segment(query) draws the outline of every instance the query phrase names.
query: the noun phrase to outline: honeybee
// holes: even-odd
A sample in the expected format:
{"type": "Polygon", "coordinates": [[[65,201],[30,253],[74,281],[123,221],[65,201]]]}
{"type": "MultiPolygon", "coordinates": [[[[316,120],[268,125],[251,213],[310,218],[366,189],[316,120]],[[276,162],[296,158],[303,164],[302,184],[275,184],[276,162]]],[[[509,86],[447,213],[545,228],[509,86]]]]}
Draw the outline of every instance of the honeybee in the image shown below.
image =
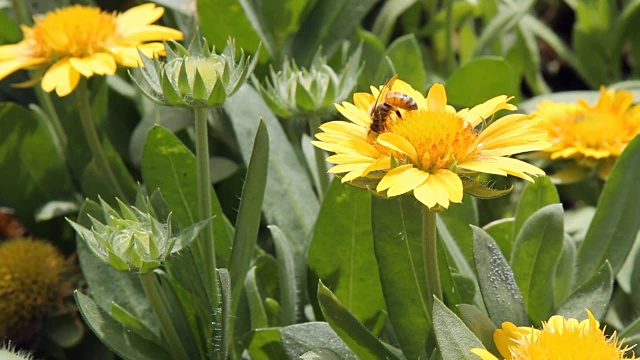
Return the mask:
{"type": "Polygon", "coordinates": [[[370,114],[372,121],[370,128],[370,131],[380,133],[386,130],[386,124],[392,112],[396,113],[399,118],[403,118],[399,109],[403,109],[408,111],[417,110],[417,105],[414,99],[408,95],[400,92],[390,91],[398,75],[395,75],[384,84],[375,102],[371,107],[370,114]]]}

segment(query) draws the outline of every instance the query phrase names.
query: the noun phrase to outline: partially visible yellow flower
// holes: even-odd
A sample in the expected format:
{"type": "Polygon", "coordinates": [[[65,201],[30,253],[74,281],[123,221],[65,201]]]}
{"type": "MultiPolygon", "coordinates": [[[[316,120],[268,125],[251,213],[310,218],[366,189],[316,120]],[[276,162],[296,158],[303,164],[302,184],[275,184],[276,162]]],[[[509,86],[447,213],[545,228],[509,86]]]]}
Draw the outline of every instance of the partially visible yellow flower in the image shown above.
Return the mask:
{"type": "Polygon", "coordinates": [[[342,182],[370,189],[383,196],[390,197],[412,192],[417,199],[430,209],[447,208],[451,202],[460,202],[468,184],[477,185],[472,177],[482,173],[501,175],[512,175],[531,181],[531,176],[545,175],[543,171],[535,166],[506,156],[514,154],[543,149],[549,145],[546,141],[546,132],[539,127],[540,118],[532,115],[510,114],[486,125],[485,121],[499,110],[516,110],[515,106],[507,102],[512,98],[505,96],[498,96],[470,109],[466,108],[458,111],[448,104],[444,86],[435,83],[426,97],[401,80],[396,80],[391,87],[392,91],[403,93],[411,97],[417,103],[417,110],[407,111],[399,108],[400,117],[393,111],[379,134],[371,130],[372,123],[371,108],[381,90],[371,87],[372,93],[355,93],[352,103],[344,102],[336,108],[351,122],[339,121],[328,122],[320,127],[323,132],[316,135],[318,141],[312,142],[316,146],[336,154],[326,159],[336,165],[329,172],[339,174],[343,173],[342,182]]]}
{"type": "Polygon", "coordinates": [[[632,106],[634,96],[629,92],[623,90],[618,92],[612,89],[607,90],[602,86],[599,100],[593,105],[588,104],[583,98],[576,103],[558,103],[546,100],[538,105],[538,109],[535,113],[544,119],[542,125],[547,129],[552,146],[544,150],[542,154],[553,160],[569,159],[575,162],[576,166],[586,169],[596,169],[599,176],[603,179],[607,178],[615,162],[627,145],[640,131],[640,105],[632,106]]]}
{"type": "Polygon", "coordinates": [[[138,50],[150,57],[164,54],[164,45],[160,40],[179,40],[184,37],[180,31],[163,26],[151,25],[163,15],[164,9],[153,4],[143,4],[120,14],[112,14],[95,7],[76,5],[55,10],[46,14],[41,18],[36,18],[34,27],[22,26],[24,39],[16,44],[0,46],[0,80],[20,69],[46,69],[42,81],[42,88],[48,92],[55,90],[59,96],[66,96],[74,90],[82,75],[88,78],[95,74],[101,75],[114,74],[118,64],[130,67],[137,67],[140,61],[138,50]]]}
{"type": "MultiPolygon", "coordinates": [[[[624,355],[631,350],[627,347],[622,348],[618,341],[616,333],[610,336],[605,336],[604,329],[600,329],[600,324],[588,309],[588,319],[581,321],[572,318],[568,319],[562,316],[554,315],[546,322],[542,322],[542,329],[536,329],[532,327],[517,327],[509,322],[504,322],[501,329],[495,330],[493,338],[496,346],[504,359],[509,360],[537,360],[541,359],[550,360],[603,360],[636,359],[632,351],[629,358],[624,355]]],[[[485,349],[474,348],[472,352],[484,360],[499,360],[485,349]]]]}

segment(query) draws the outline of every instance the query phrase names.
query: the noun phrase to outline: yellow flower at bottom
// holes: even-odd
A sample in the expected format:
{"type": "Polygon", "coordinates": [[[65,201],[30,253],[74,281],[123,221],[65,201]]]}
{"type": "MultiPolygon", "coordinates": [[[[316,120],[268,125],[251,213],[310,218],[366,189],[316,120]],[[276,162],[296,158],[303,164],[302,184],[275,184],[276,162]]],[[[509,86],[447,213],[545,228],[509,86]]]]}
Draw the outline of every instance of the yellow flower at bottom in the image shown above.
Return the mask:
{"type": "MultiPolygon", "coordinates": [[[[629,358],[624,356],[630,349],[626,347],[622,348],[618,343],[618,339],[615,333],[608,338],[604,333],[604,329],[600,330],[600,324],[593,316],[591,312],[587,310],[589,318],[581,321],[572,318],[568,319],[558,315],[552,316],[549,321],[542,323],[542,329],[536,329],[532,327],[517,327],[509,322],[503,323],[502,328],[494,332],[494,341],[501,355],[507,360],[597,360],[636,359],[633,352],[629,358]]],[[[470,350],[484,360],[499,360],[495,356],[484,349],[475,348],[470,350]]]]}
{"type": "Polygon", "coordinates": [[[426,97],[401,80],[397,80],[391,86],[391,91],[405,94],[415,101],[418,110],[394,109],[385,120],[379,134],[372,130],[371,109],[381,91],[372,87],[372,94],[360,93],[355,94],[353,104],[346,102],[336,106],[339,112],[352,122],[334,121],[322,125],[314,145],[336,154],[326,159],[336,165],[329,172],[343,174],[342,181],[373,190],[382,196],[391,197],[411,192],[421,202],[430,209],[447,208],[451,202],[461,202],[464,190],[463,180],[472,181],[471,177],[480,173],[516,176],[532,182],[531,176],[545,175],[543,171],[532,165],[506,156],[524,152],[540,150],[547,147],[546,132],[539,127],[541,119],[534,115],[511,114],[498,119],[482,129],[476,129],[500,109],[515,110],[515,106],[508,103],[511,98],[498,96],[470,109],[456,110],[448,104],[445,89],[441,84],[434,84],[426,97]]]}
{"type": "Polygon", "coordinates": [[[550,101],[544,101],[538,105],[538,110],[534,113],[544,118],[542,125],[547,129],[552,146],[544,150],[542,154],[552,160],[570,159],[580,168],[597,170],[599,176],[603,179],[607,178],[615,162],[627,145],[640,131],[640,105],[632,106],[633,97],[631,93],[624,91],[606,90],[603,86],[600,90],[600,99],[593,105],[588,104],[585,100],[581,99],[576,103],[558,103],[550,101]]]}
{"type": "Polygon", "coordinates": [[[19,69],[46,69],[42,82],[42,88],[48,92],[55,90],[59,96],[64,96],[72,92],[78,84],[81,76],[90,77],[95,74],[102,75],[115,73],[118,64],[130,67],[137,67],[140,60],[138,50],[150,57],[164,54],[164,45],[157,41],[170,39],[179,40],[184,37],[180,31],[163,26],[151,25],[163,15],[164,9],[153,4],[143,4],[118,15],[105,12],[95,7],[76,5],[55,10],[46,14],[41,18],[36,18],[34,27],[22,26],[24,39],[16,44],[0,46],[0,80],[19,69]]]}

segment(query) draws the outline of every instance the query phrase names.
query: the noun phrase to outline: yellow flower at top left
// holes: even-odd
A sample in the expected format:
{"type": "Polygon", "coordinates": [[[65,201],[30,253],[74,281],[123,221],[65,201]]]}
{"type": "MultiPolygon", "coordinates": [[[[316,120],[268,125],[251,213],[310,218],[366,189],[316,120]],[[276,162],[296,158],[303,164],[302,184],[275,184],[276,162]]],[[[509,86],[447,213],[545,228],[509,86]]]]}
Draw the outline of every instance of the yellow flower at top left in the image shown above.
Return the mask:
{"type": "Polygon", "coordinates": [[[41,69],[45,71],[42,80],[42,88],[49,93],[55,90],[59,96],[66,96],[74,90],[82,76],[89,78],[95,74],[101,75],[114,74],[118,64],[129,67],[137,67],[140,63],[139,50],[149,57],[165,54],[162,40],[183,40],[183,32],[170,28],[152,24],[164,14],[164,8],[151,4],[144,4],[130,9],[124,13],[116,14],[105,12],[96,7],[76,5],[51,11],[40,18],[36,18],[34,27],[22,26],[24,39],[16,44],[0,46],[0,81],[13,72],[23,69],[41,69]]]}

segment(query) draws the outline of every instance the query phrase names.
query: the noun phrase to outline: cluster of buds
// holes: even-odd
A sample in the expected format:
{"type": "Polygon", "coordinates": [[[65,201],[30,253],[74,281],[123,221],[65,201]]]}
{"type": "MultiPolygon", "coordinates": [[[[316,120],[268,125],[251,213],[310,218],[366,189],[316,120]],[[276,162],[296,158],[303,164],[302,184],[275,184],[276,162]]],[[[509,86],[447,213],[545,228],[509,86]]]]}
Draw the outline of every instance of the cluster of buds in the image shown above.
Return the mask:
{"type": "Polygon", "coordinates": [[[163,224],[153,216],[153,210],[149,201],[145,203],[145,212],[134,207],[130,207],[118,200],[120,213],[107,204],[104,200],[100,199],[105,221],[105,224],[89,215],[92,225],[90,230],[79,224],[67,219],[69,222],[95,255],[103,261],[110,264],[118,270],[148,272],[160,266],[165,259],[171,254],[179,251],[188,246],[197,236],[200,230],[207,224],[208,220],[197,223],[174,235],[171,213],[163,224]]]}
{"type": "Polygon", "coordinates": [[[254,76],[252,79],[265,101],[274,113],[283,118],[293,118],[306,117],[312,114],[321,118],[329,117],[335,113],[334,103],[340,103],[350,95],[357,83],[358,76],[362,68],[360,65],[361,47],[359,47],[343,66],[342,72],[338,74],[327,64],[325,58],[316,53],[309,69],[300,68],[294,60],[285,61],[281,71],[276,71],[272,68],[270,72],[270,77],[266,81],[266,85],[262,86],[254,76]]]}
{"type": "Polygon", "coordinates": [[[162,61],[155,58],[153,60],[140,53],[144,67],[141,68],[142,80],[131,77],[145,95],[155,102],[164,105],[187,107],[210,107],[220,105],[243,84],[256,66],[259,52],[259,47],[252,61],[242,50],[240,58],[236,60],[236,52],[234,40],[229,39],[225,48],[221,54],[215,54],[215,48],[210,49],[206,40],[196,36],[187,49],[175,41],[165,43],[166,59],[162,61]]]}

